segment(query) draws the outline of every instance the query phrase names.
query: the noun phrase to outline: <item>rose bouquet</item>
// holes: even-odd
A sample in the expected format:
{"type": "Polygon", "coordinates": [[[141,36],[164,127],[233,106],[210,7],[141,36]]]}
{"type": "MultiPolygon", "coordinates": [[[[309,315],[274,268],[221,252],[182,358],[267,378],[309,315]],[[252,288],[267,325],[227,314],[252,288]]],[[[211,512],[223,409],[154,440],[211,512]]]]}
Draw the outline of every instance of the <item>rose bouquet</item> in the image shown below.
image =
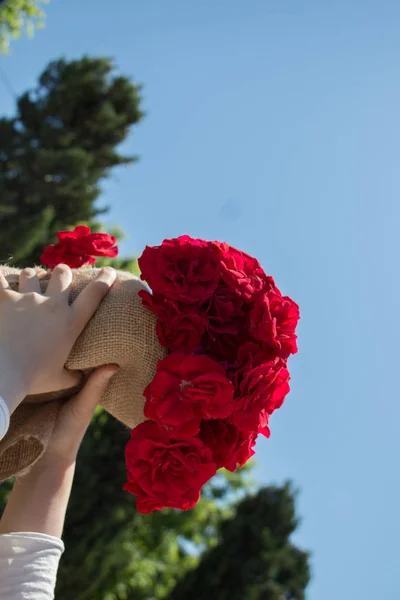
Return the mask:
{"type": "Polygon", "coordinates": [[[148,420],[133,429],[126,449],[127,481],[124,488],[137,496],[138,509],[146,513],[166,506],[181,509],[193,508],[199,498],[201,488],[222,466],[232,471],[245,464],[254,453],[253,447],[259,434],[269,436],[268,420],[273,411],[281,406],[289,389],[288,356],[297,351],[295,330],[299,319],[299,308],[290,298],[282,296],[273,279],[265,274],[257,260],[224,243],[206,241],[183,236],[176,239],[166,240],[159,247],[147,247],[139,261],[141,276],[152,290],[139,292],[143,305],[157,316],[156,330],[161,344],[167,351],[167,356],[159,362],[153,379],[144,392],[145,399],[144,414],[148,420]]]}
{"type": "MultiPolygon", "coordinates": [[[[114,316],[114,328],[107,327],[102,305],[75,348],[67,368],[78,368],[85,372],[109,360],[121,365],[136,337],[144,342],[132,352],[104,397],[104,407],[132,429],[125,451],[127,478],[124,488],[136,496],[138,511],[146,513],[166,507],[186,510],[194,507],[199,498],[202,486],[222,467],[232,471],[246,463],[253,454],[257,435],[269,436],[269,417],[283,402],[289,390],[288,357],[297,351],[296,328],[299,318],[299,308],[290,298],[281,294],[272,277],[267,276],[256,259],[224,243],[207,241],[183,236],[166,240],[158,247],[146,247],[139,261],[141,276],[147,287],[135,280],[134,287],[126,288],[134,278],[118,272],[116,291],[111,290],[107,299],[114,316]],[[118,339],[110,348],[111,356],[97,356],[93,361],[84,356],[89,334],[108,343],[113,338],[118,339]],[[136,329],[123,339],[115,331],[125,331],[134,317],[136,329]],[[118,298],[122,309],[115,310],[118,298]]],[[[95,263],[94,256],[117,256],[115,238],[102,234],[92,234],[88,228],[79,227],[72,232],[60,232],[58,243],[45,249],[41,262],[50,269],[62,261],[76,270],[78,282],[81,273],[93,271],[82,267],[95,263]]],[[[0,473],[1,477],[2,448],[0,444],[0,473]]]]}

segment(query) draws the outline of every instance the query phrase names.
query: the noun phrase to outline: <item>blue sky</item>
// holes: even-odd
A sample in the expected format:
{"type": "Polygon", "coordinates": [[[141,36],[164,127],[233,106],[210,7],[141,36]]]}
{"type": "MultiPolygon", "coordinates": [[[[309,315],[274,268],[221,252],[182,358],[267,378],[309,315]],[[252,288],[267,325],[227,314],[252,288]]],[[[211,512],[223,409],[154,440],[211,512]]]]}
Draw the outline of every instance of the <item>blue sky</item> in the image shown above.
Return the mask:
{"type": "MultiPolygon", "coordinates": [[[[284,407],[272,418],[272,438],[258,443],[258,480],[267,483],[292,479],[300,490],[298,509],[303,521],[295,540],[312,551],[313,578],[308,600],[398,599],[398,542],[400,531],[399,431],[398,350],[400,188],[400,4],[394,1],[362,0],[327,2],[304,0],[229,0],[121,2],[58,0],[49,4],[47,26],[32,42],[21,40],[12,45],[12,55],[0,61],[17,94],[31,86],[48,61],[59,56],[79,57],[84,53],[113,56],[121,72],[142,83],[146,118],[126,145],[128,151],[139,154],[142,160],[132,168],[119,170],[105,186],[104,200],[112,205],[108,223],[120,224],[130,236],[121,248],[126,253],[139,253],[145,245],[158,243],[165,237],[186,233],[201,237],[223,239],[257,256],[285,293],[301,304],[300,353],[291,359],[292,391],[284,407]]],[[[13,99],[3,85],[0,89],[0,112],[11,113],[13,99]]]]}

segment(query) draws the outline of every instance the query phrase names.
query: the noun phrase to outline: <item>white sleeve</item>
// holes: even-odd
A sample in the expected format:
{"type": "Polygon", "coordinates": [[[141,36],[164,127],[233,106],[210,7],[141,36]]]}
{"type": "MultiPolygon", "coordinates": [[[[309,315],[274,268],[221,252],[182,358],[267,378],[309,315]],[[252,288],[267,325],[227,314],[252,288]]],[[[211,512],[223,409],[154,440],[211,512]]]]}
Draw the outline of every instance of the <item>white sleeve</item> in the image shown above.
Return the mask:
{"type": "Polygon", "coordinates": [[[27,533],[13,533],[0,535],[0,600],[53,600],[59,560],[64,550],[64,545],[61,539],[40,533],[27,533]]]}

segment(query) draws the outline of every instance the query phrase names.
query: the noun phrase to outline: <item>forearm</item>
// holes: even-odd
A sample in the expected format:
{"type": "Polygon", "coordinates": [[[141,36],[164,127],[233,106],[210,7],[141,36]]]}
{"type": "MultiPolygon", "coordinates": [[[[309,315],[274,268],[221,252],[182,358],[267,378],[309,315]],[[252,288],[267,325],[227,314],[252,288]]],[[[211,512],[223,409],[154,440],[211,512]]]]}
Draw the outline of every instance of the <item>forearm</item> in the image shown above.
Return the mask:
{"type": "Polygon", "coordinates": [[[31,532],[42,533],[61,538],[65,517],[73,480],[75,467],[74,462],[68,466],[55,465],[49,466],[40,465],[40,460],[27,475],[18,479],[15,483],[5,510],[0,521],[0,534],[15,532],[31,532]]]}

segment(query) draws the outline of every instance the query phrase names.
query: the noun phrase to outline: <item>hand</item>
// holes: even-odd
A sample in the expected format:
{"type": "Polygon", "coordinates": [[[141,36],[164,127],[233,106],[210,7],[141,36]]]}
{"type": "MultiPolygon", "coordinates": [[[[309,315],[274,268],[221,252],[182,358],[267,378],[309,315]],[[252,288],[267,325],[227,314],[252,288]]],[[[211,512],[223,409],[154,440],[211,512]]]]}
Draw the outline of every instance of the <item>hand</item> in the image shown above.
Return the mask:
{"type": "Polygon", "coordinates": [[[65,403],[59,412],[52,435],[45,453],[24,475],[17,478],[8,502],[0,522],[0,534],[15,532],[37,532],[58,537],[61,537],[65,515],[73,481],[76,455],[95,408],[100,401],[111,377],[118,370],[118,366],[108,365],[98,369],[93,373],[80,393],[65,403]]]}
{"type": "Polygon", "coordinates": [[[91,374],[83,389],[75,396],[65,402],[58,413],[55,425],[45,453],[34,467],[45,468],[61,467],[65,469],[74,463],[82,440],[91,421],[95,408],[99,404],[111,378],[119,369],[118,365],[106,365],[99,368],[91,374]]]}
{"type": "Polygon", "coordinates": [[[41,294],[39,278],[33,269],[24,269],[20,275],[18,293],[11,290],[4,276],[0,276],[0,395],[4,398],[12,413],[26,395],[45,393],[73,387],[80,381],[81,373],[69,371],[64,367],[73,345],[115,280],[115,271],[110,268],[103,269],[97,279],[90,283],[70,306],[68,300],[72,283],[72,271],[67,265],[59,265],[54,269],[45,294],[41,294]]]}

